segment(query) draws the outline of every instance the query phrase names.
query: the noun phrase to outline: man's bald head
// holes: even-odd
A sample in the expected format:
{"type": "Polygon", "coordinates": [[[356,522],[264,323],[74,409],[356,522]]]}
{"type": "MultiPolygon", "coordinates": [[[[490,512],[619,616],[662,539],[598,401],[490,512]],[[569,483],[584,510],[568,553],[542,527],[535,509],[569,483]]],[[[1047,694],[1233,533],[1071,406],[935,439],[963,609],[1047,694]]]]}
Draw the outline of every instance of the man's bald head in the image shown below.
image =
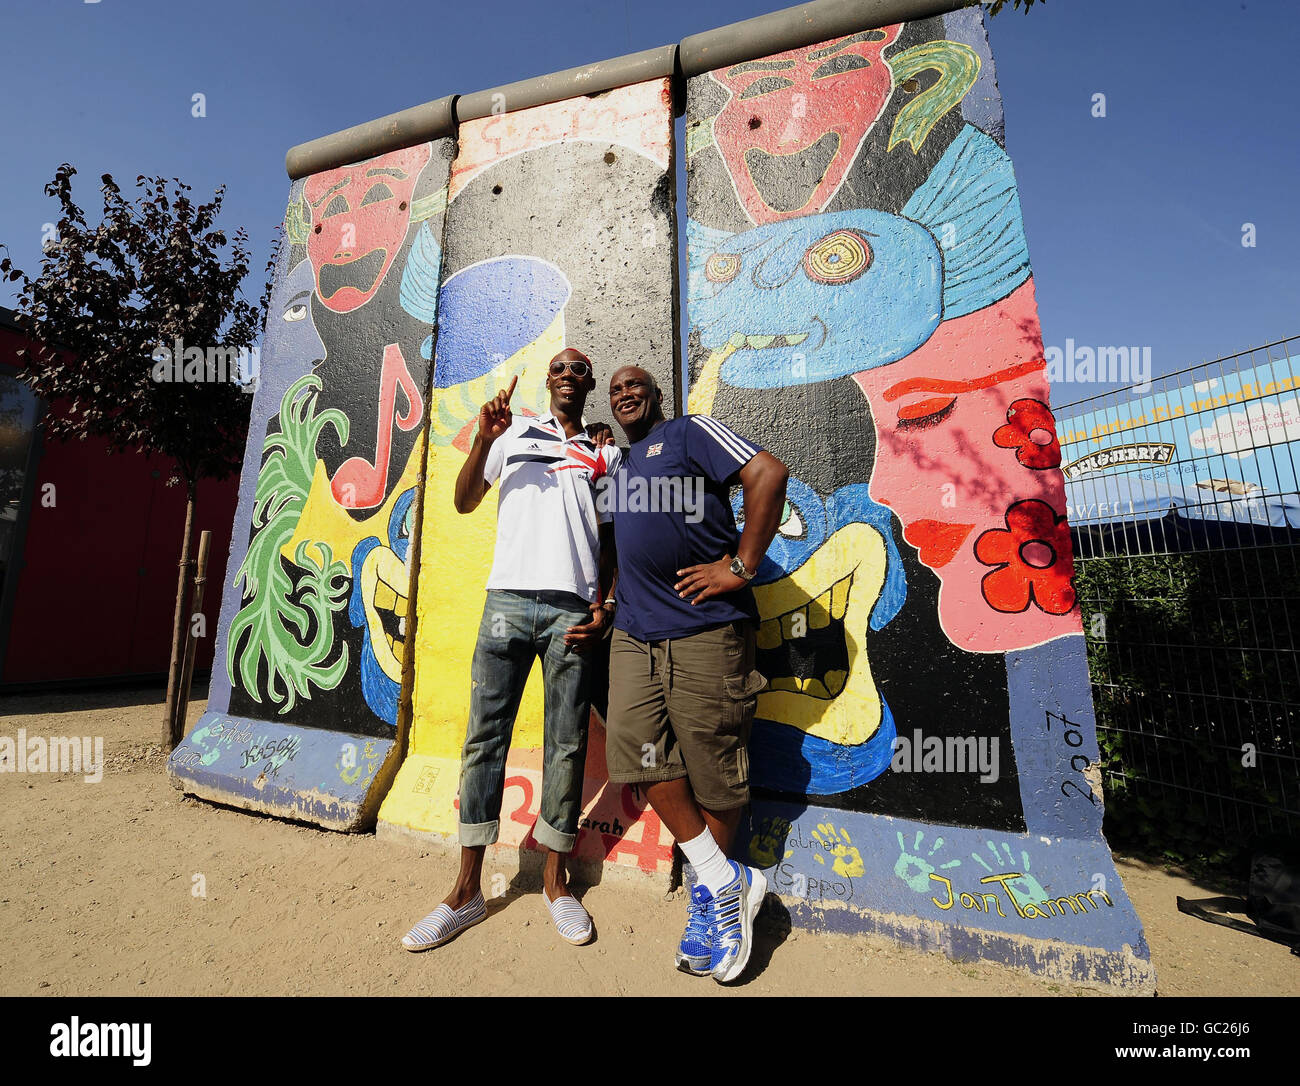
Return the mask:
{"type": "Polygon", "coordinates": [[[664,420],[662,405],[663,394],[652,374],[644,368],[633,365],[619,367],[611,378],[609,388],[611,412],[632,443],[640,440],[656,425],[664,420]]]}
{"type": "Polygon", "coordinates": [[[617,382],[621,383],[624,375],[635,374],[645,382],[653,393],[662,396],[661,390],[653,374],[641,367],[633,365],[628,365],[619,368],[611,377],[610,386],[612,390],[617,382]]]}

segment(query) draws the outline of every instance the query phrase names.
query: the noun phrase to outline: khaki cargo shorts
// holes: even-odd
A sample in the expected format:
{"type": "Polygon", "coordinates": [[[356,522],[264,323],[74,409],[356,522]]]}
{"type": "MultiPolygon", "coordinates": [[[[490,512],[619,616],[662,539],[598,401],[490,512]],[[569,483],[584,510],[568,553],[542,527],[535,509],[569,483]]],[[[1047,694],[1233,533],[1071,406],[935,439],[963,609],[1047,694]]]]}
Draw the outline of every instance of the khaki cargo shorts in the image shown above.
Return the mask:
{"type": "Polygon", "coordinates": [[[645,643],[616,628],[611,639],[606,755],[610,781],[622,783],[648,783],[687,778],[698,803],[706,809],[724,812],[749,802],[749,768],[748,745],[759,691],[767,684],[755,667],[755,631],[751,622],[739,621],[685,637],[645,643]]]}

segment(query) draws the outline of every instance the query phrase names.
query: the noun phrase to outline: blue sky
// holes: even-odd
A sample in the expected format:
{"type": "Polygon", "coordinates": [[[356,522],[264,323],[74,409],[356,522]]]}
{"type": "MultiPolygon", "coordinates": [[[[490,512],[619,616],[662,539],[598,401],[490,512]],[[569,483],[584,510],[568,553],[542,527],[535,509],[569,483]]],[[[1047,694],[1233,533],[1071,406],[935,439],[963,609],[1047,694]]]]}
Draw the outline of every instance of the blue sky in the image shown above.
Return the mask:
{"type": "MultiPolygon", "coordinates": [[[[1288,0],[1048,0],[1027,14],[1008,10],[990,21],[990,36],[1005,108],[1007,145],[1016,167],[1046,344],[1150,346],[1155,375],[1300,331],[1300,213],[1295,196],[1300,165],[1296,104],[1300,101],[1300,14],[1288,0]],[[1093,94],[1106,94],[1106,117],[1092,117],[1093,94]],[[1245,223],[1255,224],[1255,247],[1241,245],[1245,223]]],[[[0,239],[25,271],[38,267],[42,228],[57,207],[41,190],[62,161],[78,168],[74,191],[83,207],[98,209],[98,176],[108,171],[126,188],[139,173],[179,176],[201,197],[226,184],[225,225],[248,228],[259,275],[288,193],[283,154],[293,144],[449,93],[464,93],[673,41],[685,35],[772,10],[781,0],[655,0],[571,0],[369,4],[323,0],[307,5],[269,0],[196,3],[171,0],[45,0],[37,5],[5,0],[0,62],[10,88],[1,106],[7,151],[0,161],[0,239]],[[206,95],[206,118],[191,117],[193,94],[206,95]]],[[[1110,386],[1058,388],[1057,404],[1110,386]]],[[[0,304],[13,305],[12,284],[4,284],[0,304]]],[[[256,300],[261,284],[249,277],[247,295],[256,300]]]]}

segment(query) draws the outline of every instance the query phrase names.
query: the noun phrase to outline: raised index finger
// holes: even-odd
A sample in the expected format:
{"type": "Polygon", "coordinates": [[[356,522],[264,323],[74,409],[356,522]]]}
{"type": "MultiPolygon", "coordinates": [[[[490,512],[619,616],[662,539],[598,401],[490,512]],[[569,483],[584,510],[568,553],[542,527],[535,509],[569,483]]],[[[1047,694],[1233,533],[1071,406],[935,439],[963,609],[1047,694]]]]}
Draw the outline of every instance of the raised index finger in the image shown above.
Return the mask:
{"type": "Polygon", "coordinates": [[[514,374],[508,387],[505,391],[505,400],[508,403],[512,396],[518,380],[518,374],[514,374]]]}

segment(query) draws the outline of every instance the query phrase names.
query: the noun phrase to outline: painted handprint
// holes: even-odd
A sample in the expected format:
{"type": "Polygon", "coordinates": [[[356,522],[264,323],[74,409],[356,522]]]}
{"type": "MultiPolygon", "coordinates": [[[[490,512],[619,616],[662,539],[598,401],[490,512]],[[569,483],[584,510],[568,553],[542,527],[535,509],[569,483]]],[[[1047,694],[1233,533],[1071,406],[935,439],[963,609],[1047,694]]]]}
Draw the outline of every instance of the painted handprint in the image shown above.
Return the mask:
{"type": "Polygon", "coordinates": [[[1050,896],[1037,880],[1029,873],[1030,863],[1028,853],[1022,849],[1018,863],[1010,845],[1004,841],[999,848],[993,841],[987,841],[986,845],[995,862],[1002,870],[997,870],[989,864],[981,853],[975,852],[970,855],[978,863],[990,874],[1002,874],[1009,868],[1021,872],[1020,877],[1007,881],[1006,886],[1015,892],[1021,900],[1031,902],[1042,902],[1050,896]]]}
{"type": "Polygon", "coordinates": [[[789,858],[793,853],[784,847],[791,828],[791,822],[778,816],[770,816],[763,819],[758,825],[749,845],[749,857],[759,868],[768,868],[774,866],[780,858],[789,858]]]}
{"type": "MultiPolygon", "coordinates": [[[[821,823],[813,832],[813,836],[827,853],[833,857],[832,866],[836,874],[846,878],[860,876],[866,872],[859,850],[853,845],[847,829],[837,829],[830,823],[821,823]]],[[[825,858],[820,854],[814,852],[814,858],[818,864],[825,864],[825,858]]]]}
{"type": "MultiPolygon", "coordinates": [[[[934,886],[929,877],[937,869],[927,860],[934,859],[944,844],[943,837],[937,837],[924,858],[913,854],[921,852],[924,835],[922,831],[917,831],[911,847],[905,843],[902,831],[897,831],[897,837],[900,853],[894,868],[895,875],[907,883],[910,888],[916,892],[929,894],[934,886]]],[[[954,859],[940,864],[938,869],[946,870],[960,866],[962,861],[954,859]]]]}

